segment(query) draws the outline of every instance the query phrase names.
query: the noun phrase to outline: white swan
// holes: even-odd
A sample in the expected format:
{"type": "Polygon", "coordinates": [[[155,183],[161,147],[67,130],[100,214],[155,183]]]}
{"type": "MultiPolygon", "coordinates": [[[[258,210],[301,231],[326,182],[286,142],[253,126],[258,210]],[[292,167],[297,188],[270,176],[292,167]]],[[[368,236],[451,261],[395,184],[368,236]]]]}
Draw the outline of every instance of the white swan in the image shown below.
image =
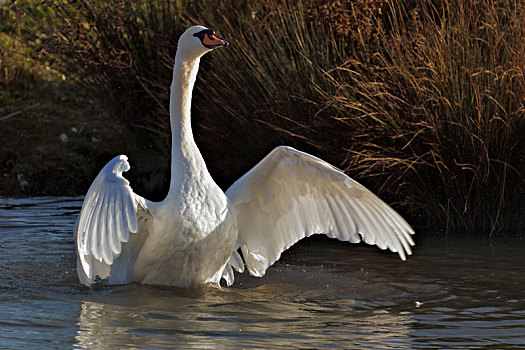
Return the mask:
{"type": "Polygon", "coordinates": [[[229,45],[224,41],[216,38],[212,30],[199,26],[192,26],[180,37],[176,54],[170,100],[170,113],[172,140],[171,179],[169,193],[162,202],[151,202],[134,193],[122,173],[130,168],[125,155],[117,156],[104,167],[94,181],[87,193],[75,229],[77,248],[77,270],[81,283],[90,286],[98,278],[115,285],[134,282],[185,287],[211,282],[218,284],[222,277],[230,286],[234,279],[232,267],[242,273],[245,265],[252,276],[263,276],[267,268],[279,259],[282,252],[299,240],[316,233],[325,233],[330,237],[355,243],[361,241],[398,253],[403,260],[411,251],[413,229],[396,212],[363,186],[329,164],[315,157],[289,147],[279,146],[238,180],[224,193],[212,179],[194,140],[190,123],[191,95],[201,56],[215,48],[229,45]],[[238,252],[239,247],[242,252],[243,260],[238,252]]]}

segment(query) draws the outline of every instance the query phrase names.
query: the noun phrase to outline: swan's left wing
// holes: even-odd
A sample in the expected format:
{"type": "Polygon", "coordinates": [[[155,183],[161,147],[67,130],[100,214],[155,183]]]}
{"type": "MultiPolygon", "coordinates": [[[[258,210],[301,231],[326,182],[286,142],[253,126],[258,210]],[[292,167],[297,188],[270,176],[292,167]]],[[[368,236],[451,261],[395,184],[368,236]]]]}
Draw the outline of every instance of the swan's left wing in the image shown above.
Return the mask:
{"type": "Polygon", "coordinates": [[[225,193],[235,206],[239,237],[239,243],[248,269],[252,275],[263,276],[267,268],[280,258],[281,253],[302,238],[318,233],[324,233],[330,237],[354,243],[362,241],[398,253],[404,261],[406,254],[411,254],[410,246],[414,244],[411,236],[414,232],[402,217],[370,191],[331,165],[316,157],[296,150],[290,147],[281,146],[276,148],[258,164],[232,185],[225,193]]]}

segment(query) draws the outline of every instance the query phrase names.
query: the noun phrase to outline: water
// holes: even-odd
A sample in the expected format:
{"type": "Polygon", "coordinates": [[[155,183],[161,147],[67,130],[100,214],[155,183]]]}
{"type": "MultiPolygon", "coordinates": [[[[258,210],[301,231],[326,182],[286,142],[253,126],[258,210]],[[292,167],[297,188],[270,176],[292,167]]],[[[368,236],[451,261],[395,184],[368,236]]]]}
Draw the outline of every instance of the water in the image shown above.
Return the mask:
{"type": "Polygon", "coordinates": [[[113,287],[103,287],[93,290],[80,286],[76,277],[74,244],[72,231],[81,203],[81,198],[0,199],[0,348],[181,348],[185,349],[228,348],[439,348],[525,348],[525,265],[524,240],[501,241],[491,245],[469,241],[419,238],[414,255],[403,264],[397,257],[370,246],[345,244],[333,240],[311,239],[292,247],[262,280],[239,274],[233,288],[202,287],[191,289],[162,288],[135,284],[113,287]]]}

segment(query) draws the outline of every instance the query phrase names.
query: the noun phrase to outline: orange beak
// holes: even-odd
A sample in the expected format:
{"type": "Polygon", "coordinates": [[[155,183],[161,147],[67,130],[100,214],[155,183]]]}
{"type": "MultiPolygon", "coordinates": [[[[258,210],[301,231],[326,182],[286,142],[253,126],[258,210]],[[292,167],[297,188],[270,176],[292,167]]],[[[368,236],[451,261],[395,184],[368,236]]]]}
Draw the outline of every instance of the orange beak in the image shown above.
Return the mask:
{"type": "Polygon", "coordinates": [[[202,42],[205,46],[209,48],[213,48],[223,46],[228,46],[229,44],[228,42],[218,38],[214,35],[205,34],[205,35],[202,42]]]}

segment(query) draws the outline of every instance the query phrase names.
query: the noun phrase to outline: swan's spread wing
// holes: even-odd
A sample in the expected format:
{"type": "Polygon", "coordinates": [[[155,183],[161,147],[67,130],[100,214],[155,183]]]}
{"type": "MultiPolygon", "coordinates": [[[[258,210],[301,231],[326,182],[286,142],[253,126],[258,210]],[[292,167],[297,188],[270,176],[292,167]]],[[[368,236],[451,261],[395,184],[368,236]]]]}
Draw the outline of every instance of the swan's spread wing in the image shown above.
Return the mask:
{"type": "Polygon", "coordinates": [[[374,244],[383,249],[387,248],[399,254],[401,259],[405,260],[405,254],[411,254],[410,246],[414,244],[411,236],[414,232],[402,217],[370,191],[331,165],[315,157],[288,147],[281,146],[275,149],[258,164],[232,185],[225,193],[235,206],[239,236],[239,241],[247,267],[252,275],[262,276],[268,267],[278,259],[282,252],[301,239],[316,233],[324,233],[333,238],[356,243],[362,240],[369,244],[374,244]]]}
{"type": "Polygon", "coordinates": [[[96,277],[103,279],[109,276],[112,263],[120,254],[122,250],[122,244],[129,241],[130,233],[136,233],[139,228],[137,216],[142,215],[150,215],[145,199],[135,194],[129,185],[128,181],[122,176],[122,172],[130,169],[126,156],[121,155],[116,157],[106,164],[94,181],[86,194],[75,230],[78,256],[81,264],[77,266],[78,273],[82,283],[90,286],[96,277]]]}

